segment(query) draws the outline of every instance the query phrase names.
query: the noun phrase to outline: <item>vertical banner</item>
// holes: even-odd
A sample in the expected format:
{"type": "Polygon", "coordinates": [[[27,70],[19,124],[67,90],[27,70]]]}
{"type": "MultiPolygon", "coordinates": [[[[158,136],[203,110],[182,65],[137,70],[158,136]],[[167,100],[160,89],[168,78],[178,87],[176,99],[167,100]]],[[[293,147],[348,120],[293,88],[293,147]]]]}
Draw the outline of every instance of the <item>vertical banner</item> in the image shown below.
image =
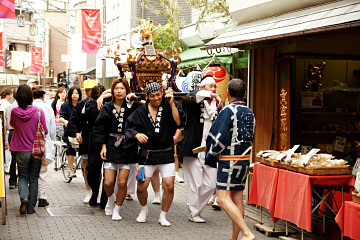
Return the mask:
{"type": "Polygon", "coordinates": [[[278,150],[282,151],[290,148],[290,61],[286,60],[288,61],[283,61],[279,62],[278,74],[279,78],[279,103],[278,107],[279,109],[279,113],[278,120],[279,118],[278,127],[278,150]]]}
{"type": "Polygon", "coordinates": [[[31,52],[31,71],[34,73],[41,73],[43,72],[42,59],[42,48],[40,47],[32,47],[31,52]]]}
{"type": "Polygon", "coordinates": [[[96,54],[98,49],[102,46],[100,44],[101,38],[101,32],[100,15],[100,11],[95,9],[82,9],[82,52],[90,54],[96,54]]]}
{"type": "Polygon", "coordinates": [[[15,18],[15,9],[14,0],[0,0],[0,18],[15,18]]]}
{"type": "Polygon", "coordinates": [[[4,57],[3,53],[2,38],[2,34],[4,33],[0,32],[0,66],[4,66],[4,57]]]}

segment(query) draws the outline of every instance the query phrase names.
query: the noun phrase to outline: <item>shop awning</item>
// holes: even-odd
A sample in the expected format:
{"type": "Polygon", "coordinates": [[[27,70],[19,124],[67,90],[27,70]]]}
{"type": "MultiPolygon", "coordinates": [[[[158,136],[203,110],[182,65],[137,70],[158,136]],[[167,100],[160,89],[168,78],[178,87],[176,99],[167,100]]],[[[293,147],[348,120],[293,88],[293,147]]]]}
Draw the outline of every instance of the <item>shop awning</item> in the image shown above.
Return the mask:
{"type": "Polygon", "coordinates": [[[320,5],[275,16],[238,25],[230,29],[218,37],[209,42],[202,49],[206,49],[217,48],[227,46],[238,46],[244,44],[287,37],[338,29],[360,26],[360,0],[344,0],[320,5]]]}
{"type": "Polygon", "coordinates": [[[216,50],[211,50],[207,51],[201,50],[201,46],[197,48],[191,48],[186,50],[181,53],[180,52],[181,62],[179,66],[177,67],[182,68],[193,66],[197,64],[201,65],[205,65],[209,63],[215,58],[214,61],[219,63],[228,64],[232,63],[233,59],[232,53],[233,54],[239,51],[237,48],[226,48],[218,49],[217,53],[216,50]]]}
{"type": "Polygon", "coordinates": [[[79,75],[86,75],[95,74],[96,72],[96,66],[92,66],[94,67],[91,67],[82,72],[79,73],[79,75]]]}
{"type": "Polygon", "coordinates": [[[17,85],[15,86],[19,85],[19,76],[16,74],[12,74],[0,73],[0,85],[5,86],[12,86],[17,85]]]}

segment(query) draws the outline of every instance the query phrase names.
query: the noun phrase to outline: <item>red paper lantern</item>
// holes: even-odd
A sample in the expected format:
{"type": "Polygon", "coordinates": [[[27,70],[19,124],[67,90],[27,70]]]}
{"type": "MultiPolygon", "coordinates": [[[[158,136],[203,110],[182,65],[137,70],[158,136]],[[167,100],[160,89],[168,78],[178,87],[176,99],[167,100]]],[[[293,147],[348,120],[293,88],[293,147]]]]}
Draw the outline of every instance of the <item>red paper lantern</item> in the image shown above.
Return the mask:
{"type": "Polygon", "coordinates": [[[220,67],[211,67],[207,68],[203,75],[204,76],[209,75],[213,77],[216,83],[218,83],[222,81],[226,78],[226,73],[225,69],[224,69],[220,67]]]}

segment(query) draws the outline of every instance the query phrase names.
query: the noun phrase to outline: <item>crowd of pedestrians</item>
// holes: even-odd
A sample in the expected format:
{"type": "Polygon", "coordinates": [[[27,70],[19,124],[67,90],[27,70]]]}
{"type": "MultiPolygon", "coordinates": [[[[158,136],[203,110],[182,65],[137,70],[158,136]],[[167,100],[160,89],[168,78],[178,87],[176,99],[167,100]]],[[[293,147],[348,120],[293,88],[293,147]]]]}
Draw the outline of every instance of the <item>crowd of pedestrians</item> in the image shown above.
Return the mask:
{"type": "Polygon", "coordinates": [[[183,101],[180,107],[171,91],[164,92],[160,84],[153,82],[145,87],[146,101],[141,101],[132,93],[126,79],[118,79],[114,80],[109,91],[92,80],[85,81],[82,86],[86,96],[83,100],[80,87],[59,88],[51,105],[44,102],[45,89],[34,80],[29,80],[27,84],[21,85],[13,91],[5,89],[1,92],[0,108],[5,114],[5,130],[9,132],[8,142],[12,157],[9,182],[10,190],[18,186],[20,198],[20,214],[34,214],[37,201],[39,207],[45,207],[49,205],[46,194],[46,174],[48,165],[55,156],[46,154],[42,160],[33,157],[32,153],[38,122],[42,125],[46,135],[47,144],[52,143],[61,138],[67,144],[68,178],[76,178],[74,159],[77,151],[74,147],[74,140],[79,146],[78,153],[81,157],[86,191],[84,202],[93,207],[99,206],[115,221],[121,220],[123,211],[122,206],[126,198],[131,201],[137,184],[137,197],[140,204],[140,212],[135,222],[142,223],[147,222],[148,210],[148,187],[151,182],[155,195],[154,204],[162,204],[158,220],[161,226],[171,226],[166,215],[171,206],[174,195],[174,180],[183,181],[177,172],[176,162],[177,158],[177,143],[184,134],[180,154],[183,160],[183,170],[189,214],[186,218],[195,223],[206,223],[201,214],[208,202],[214,202],[215,193],[219,204],[229,215],[233,224],[233,232],[231,238],[236,240],[241,230],[243,239],[255,239],[244,221],[244,209],[242,196],[249,164],[249,152],[254,134],[255,120],[252,111],[245,105],[245,82],[235,78],[228,83],[228,105],[223,107],[220,96],[216,92],[216,82],[212,76],[204,76],[200,84],[200,89],[188,93],[192,100],[183,101]],[[159,173],[161,177],[163,194],[161,198],[159,173]],[[101,201],[97,201],[100,192],[102,192],[101,201]],[[10,104],[13,94],[15,101],[10,104]],[[16,163],[18,171],[18,178],[16,174],[16,163]],[[194,152],[197,148],[202,150],[194,152]]]}

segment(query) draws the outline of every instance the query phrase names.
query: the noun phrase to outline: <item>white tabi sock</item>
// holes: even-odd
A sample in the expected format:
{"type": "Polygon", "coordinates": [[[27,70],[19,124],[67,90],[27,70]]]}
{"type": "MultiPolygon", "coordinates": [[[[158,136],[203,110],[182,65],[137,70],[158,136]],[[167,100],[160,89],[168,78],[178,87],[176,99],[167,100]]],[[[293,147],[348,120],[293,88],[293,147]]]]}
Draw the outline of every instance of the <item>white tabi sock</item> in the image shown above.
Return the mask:
{"type": "Polygon", "coordinates": [[[111,216],[113,212],[115,205],[115,196],[113,193],[109,198],[108,196],[108,201],[105,207],[105,215],[107,216],[111,216]]]}
{"type": "Polygon", "coordinates": [[[120,210],[121,206],[115,205],[114,209],[113,210],[112,216],[112,220],[117,221],[122,219],[122,216],[121,218],[119,211],[120,213],[120,210]]]}
{"type": "Polygon", "coordinates": [[[158,219],[159,223],[163,226],[167,226],[165,227],[171,226],[171,224],[166,218],[166,213],[168,212],[161,211],[160,214],[159,221],[158,219]]]}
{"type": "Polygon", "coordinates": [[[141,210],[136,220],[136,222],[141,223],[147,222],[146,221],[148,209],[147,205],[144,206],[141,206],[141,210]]]}
{"type": "Polygon", "coordinates": [[[152,204],[160,204],[161,202],[161,197],[160,192],[155,192],[155,197],[152,202],[152,204]]]}

